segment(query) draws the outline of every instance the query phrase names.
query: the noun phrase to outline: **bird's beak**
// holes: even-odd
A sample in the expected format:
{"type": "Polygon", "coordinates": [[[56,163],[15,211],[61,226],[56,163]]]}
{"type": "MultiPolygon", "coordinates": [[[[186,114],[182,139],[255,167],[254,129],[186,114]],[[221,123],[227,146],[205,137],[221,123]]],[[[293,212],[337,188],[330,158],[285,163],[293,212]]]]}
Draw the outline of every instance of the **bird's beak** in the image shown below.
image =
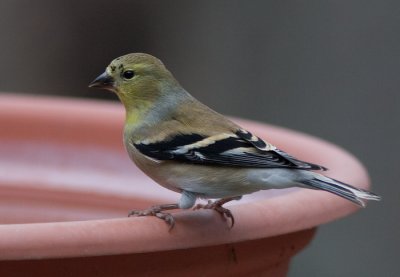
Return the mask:
{"type": "Polygon", "coordinates": [[[112,90],[114,89],[114,78],[106,73],[107,72],[104,72],[91,82],[89,85],[90,88],[96,88],[112,90]]]}

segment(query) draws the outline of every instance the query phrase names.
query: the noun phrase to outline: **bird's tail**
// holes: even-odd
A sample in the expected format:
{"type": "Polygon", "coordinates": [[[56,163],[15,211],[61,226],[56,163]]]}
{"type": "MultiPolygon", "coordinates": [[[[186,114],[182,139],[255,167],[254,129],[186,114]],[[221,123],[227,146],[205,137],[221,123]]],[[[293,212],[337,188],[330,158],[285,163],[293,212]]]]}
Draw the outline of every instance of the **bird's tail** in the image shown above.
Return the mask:
{"type": "Polygon", "coordinates": [[[318,189],[330,192],[351,201],[356,204],[362,207],[366,206],[366,200],[373,200],[377,201],[382,200],[380,196],[368,191],[354,187],[345,183],[339,181],[325,176],[315,174],[313,178],[308,180],[302,181],[302,183],[313,189],[318,189]]]}

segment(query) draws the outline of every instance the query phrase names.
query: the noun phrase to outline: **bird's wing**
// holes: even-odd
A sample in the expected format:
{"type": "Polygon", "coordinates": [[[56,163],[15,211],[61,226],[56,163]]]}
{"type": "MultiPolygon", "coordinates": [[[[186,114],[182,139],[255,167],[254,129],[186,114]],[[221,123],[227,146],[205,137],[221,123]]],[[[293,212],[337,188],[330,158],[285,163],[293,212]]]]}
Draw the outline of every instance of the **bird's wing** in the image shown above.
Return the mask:
{"type": "Polygon", "coordinates": [[[239,130],[235,133],[221,133],[216,135],[208,136],[197,134],[181,134],[159,142],[137,143],[133,145],[143,154],[153,159],[163,161],[168,160],[196,164],[245,167],[262,168],[287,168],[311,170],[325,170],[324,167],[298,160],[284,152],[265,142],[259,138],[244,130],[239,130]]]}

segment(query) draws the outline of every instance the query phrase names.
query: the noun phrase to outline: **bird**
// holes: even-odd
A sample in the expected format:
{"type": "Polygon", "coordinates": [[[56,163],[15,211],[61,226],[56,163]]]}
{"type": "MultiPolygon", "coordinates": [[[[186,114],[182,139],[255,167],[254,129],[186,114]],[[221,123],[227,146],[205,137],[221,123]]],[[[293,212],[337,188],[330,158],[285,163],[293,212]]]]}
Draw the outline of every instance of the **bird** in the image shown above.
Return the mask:
{"type": "Polygon", "coordinates": [[[176,224],[170,210],[183,209],[212,209],[231,220],[231,228],[235,223],[233,213],[222,205],[233,200],[239,200],[244,195],[263,190],[296,187],[326,191],[346,199],[362,207],[366,206],[366,200],[381,200],[378,195],[323,175],[319,172],[327,170],[324,166],[300,160],[246,130],[196,99],[184,89],[159,58],[145,53],[130,53],[114,59],[107,67],[105,71],[90,83],[88,87],[108,90],[116,94],[125,108],[126,115],[123,139],[125,147],[131,160],[146,174],[160,185],[180,194],[180,199],[175,203],[155,205],[147,209],[130,211],[128,216],[154,216],[163,220],[172,228],[176,224]],[[209,200],[206,204],[195,204],[198,199],[209,200]]]}

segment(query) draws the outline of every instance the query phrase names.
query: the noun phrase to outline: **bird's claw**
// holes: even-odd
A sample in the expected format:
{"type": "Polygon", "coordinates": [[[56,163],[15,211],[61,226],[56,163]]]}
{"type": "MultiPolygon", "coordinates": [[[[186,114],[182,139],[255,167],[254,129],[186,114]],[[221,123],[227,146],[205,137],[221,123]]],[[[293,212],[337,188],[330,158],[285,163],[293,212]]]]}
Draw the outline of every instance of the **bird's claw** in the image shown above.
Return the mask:
{"type": "Polygon", "coordinates": [[[202,209],[212,209],[216,211],[222,216],[224,216],[230,219],[231,220],[231,224],[230,228],[232,228],[234,225],[235,221],[232,212],[228,209],[221,206],[225,203],[221,203],[221,201],[214,201],[214,202],[210,200],[209,199],[207,204],[199,204],[195,205],[193,209],[195,210],[202,209]]]}
{"type": "Polygon", "coordinates": [[[128,213],[128,217],[132,217],[133,216],[137,217],[144,216],[154,216],[163,220],[168,224],[169,228],[169,230],[172,230],[175,225],[175,221],[173,216],[169,213],[166,213],[162,211],[162,207],[158,206],[154,206],[150,208],[143,210],[133,210],[128,213]]]}

